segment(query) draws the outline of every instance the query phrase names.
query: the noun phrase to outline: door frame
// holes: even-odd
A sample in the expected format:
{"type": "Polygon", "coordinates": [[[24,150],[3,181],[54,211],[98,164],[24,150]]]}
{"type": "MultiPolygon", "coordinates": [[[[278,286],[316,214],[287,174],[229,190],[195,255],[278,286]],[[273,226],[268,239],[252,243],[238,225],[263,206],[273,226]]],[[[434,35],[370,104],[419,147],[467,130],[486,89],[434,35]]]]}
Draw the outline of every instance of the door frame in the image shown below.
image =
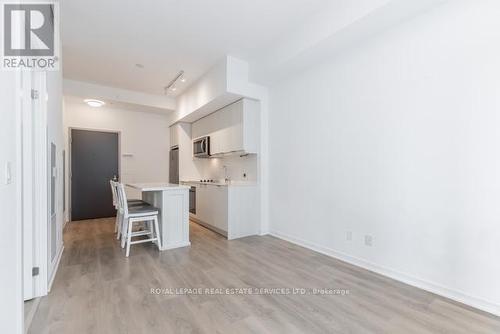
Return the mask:
{"type": "Polygon", "coordinates": [[[35,232],[38,236],[38,245],[34,244],[38,251],[34,252],[39,255],[35,262],[39,267],[39,274],[35,280],[35,297],[46,296],[49,290],[49,271],[48,230],[50,221],[48,220],[49,214],[49,199],[48,195],[49,187],[47,180],[49,170],[48,165],[48,132],[47,128],[48,120],[47,92],[46,79],[47,81],[46,72],[34,80],[40,80],[36,86],[40,92],[38,103],[39,112],[35,116],[35,131],[34,135],[37,140],[35,146],[34,166],[36,179],[35,185],[39,200],[36,202],[35,217],[39,215],[41,224],[38,224],[39,230],[35,232]]]}
{"type": "Polygon", "coordinates": [[[47,111],[46,72],[24,72],[20,74],[19,85],[20,92],[19,106],[20,110],[19,117],[18,157],[19,161],[17,172],[21,179],[19,193],[21,222],[23,230],[23,291],[23,299],[28,300],[46,295],[48,291],[48,228],[48,223],[46,219],[48,211],[47,184],[47,111]],[[32,267],[39,267],[38,275],[33,276],[32,267]],[[38,98],[32,97],[32,88],[38,92],[38,98]]]}
{"type": "Polygon", "coordinates": [[[116,133],[118,136],[118,177],[121,182],[121,130],[102,129],[79,127],[68,127],[68,148],[67,153],[68,161],[67,165],[68,173],[66,173],[68,189],[67,194],[67,204],[66,208],[68,211],[68,221],[71,222],[72,220],[72,130],[78,130],[94,132],[116,133]]]}
{"type": "MultiPolygon", "coordinates": [[[[19,131],[20,137],[18,149],[20,158],[19,171],[21,182],[20,200],[21,202],[21,218],[23,229],[23,297],[24,301],[33,299],[36,295],[35,282],[37,279],[32,274],[32,269],[35,265],[35,250],[40,241],[35,235],[35,211],[37,207],[34,197],[34,193],[37,188],[34,165],[40,161],[34,158],[34,154],[37,152],[35,148],[38,141],[44,142],[43,138],[36,138],[35,132],[38,124],[36,116],[41,116],[43,112],[38,107],[31,95],[31,89],[38,89],[38,87],[34,87],[34,76],[33,72],[22,72],[20,83],[21,94],[19,94],[20,102],[20,110],[19,115],[20,119],[20,127],[19,131]]],[[[42,161],[44,157],[40,157],[42,161]]]]}

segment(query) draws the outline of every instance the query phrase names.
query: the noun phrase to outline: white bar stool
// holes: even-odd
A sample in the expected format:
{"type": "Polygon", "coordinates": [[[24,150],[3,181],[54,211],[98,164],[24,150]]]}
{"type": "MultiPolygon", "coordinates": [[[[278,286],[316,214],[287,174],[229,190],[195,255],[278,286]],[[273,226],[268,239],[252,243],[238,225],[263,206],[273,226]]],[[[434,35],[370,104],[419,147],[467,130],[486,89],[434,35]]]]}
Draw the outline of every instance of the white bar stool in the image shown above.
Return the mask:
{"type": "MultiPolygon", "coordinates": [[[[116,239],[119,240],[121,235],[122,216],[120,211],[119,208],[119,203],[117,193],[117,188],[119,183],[113,180],[110,180],[111,190],[112,190],[113,204],[117,212],[115,223],[115,233],[117,233],[117,235],[116,239]]],[[[147,203],[139,199],[129,199],[131,200],[127,200],[129,207],[134,206],[141,206],[148,205],[147,203]]]]}
{"type": "Polygon", "coordinates": [[[120,217],[119,206],[117,198],[116,185],[117,182],[113,181],[115,180],[110,180],[110,184],[112,192],[112,195],[113,205],[117,211],[115,223],[115,232],[116,234],[119,230],[121,220],[120,217]]]}
{"type": "Polygon", "coordinates": [[[126,195],[123,184],[119,183],[117,186],[117,191],[119,206],[119,210],[121,214],[121,245],[123,249],[126,245],[126,256],[128,257],[130,253],[130,245],[148,242],[156,242],[159,249],[161,250],[161,239],[159,231],[158,217],[159,209],[150,205],[129,206],[127,202],[126,195]],[[146,230],[134,232],[132,230],[134,222],[146,222],[146,230]],[[132,241],[132,237],[149,235],[149,239],[144,239],[132,241]]]}

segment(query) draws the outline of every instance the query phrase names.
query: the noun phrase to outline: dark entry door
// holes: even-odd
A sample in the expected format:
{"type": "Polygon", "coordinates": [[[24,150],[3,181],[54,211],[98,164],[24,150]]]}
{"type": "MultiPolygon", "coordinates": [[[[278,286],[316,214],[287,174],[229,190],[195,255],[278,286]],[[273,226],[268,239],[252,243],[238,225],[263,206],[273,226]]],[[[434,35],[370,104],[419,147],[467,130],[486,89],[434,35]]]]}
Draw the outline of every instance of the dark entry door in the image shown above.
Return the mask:
{"type": "Polygon", "coordinates": [[[118,134],[116,133],[71,129],[71,220],[78,220],[109,217],[115,216],[116,212],[112,203],[112,195],[109,180],[118,176],[118,134]]]}

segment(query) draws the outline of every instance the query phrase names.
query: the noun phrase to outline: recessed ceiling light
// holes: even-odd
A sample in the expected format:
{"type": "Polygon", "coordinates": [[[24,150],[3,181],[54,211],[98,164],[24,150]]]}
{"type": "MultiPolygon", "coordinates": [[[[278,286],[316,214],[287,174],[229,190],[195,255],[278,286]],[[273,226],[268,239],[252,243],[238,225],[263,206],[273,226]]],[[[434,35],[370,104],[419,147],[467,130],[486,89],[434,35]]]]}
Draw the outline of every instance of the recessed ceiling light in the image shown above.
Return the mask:
{"type": "Polygon", "coordinates": [[[174,85],[171,89],[172,91],[176,91],[177,89],[174,85]]]}
{"type": "Polygon", "coordinates": [[[186,80],[184,76],[182,76],[180,80],[180,81],[184,83],[185,81],[186,83],[186,80]]]}
{"type": "Polygon", "coordinates": [[[139,63],[138,63],[134,65],[137,66],[135,67],[142,69],[144,68],[144,65],[139,63]]]}
{"type": "Polygon", "coordinates": [[[106,104],[105,103],[105,102],[99,100],[93,99],[85,99],[84,102],[91,107],[100,107],[106,104]]]}

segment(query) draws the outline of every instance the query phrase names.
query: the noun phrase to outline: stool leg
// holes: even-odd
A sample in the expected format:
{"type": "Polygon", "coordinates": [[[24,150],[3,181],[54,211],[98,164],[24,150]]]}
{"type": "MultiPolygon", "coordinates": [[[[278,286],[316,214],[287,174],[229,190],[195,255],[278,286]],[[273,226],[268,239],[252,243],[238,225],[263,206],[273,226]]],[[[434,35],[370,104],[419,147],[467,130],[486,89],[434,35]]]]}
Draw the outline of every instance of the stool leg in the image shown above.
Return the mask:
{"type": "Polygon", "coordinates": [[[122,216],[120,212],[117,213],[115,231],[117,234],[116,239],[119,240],[122,233],[122,216]]]}
{"type": "Polygon", "coordinates": [[[154,238],[154,227],[153,222],[154,221],[150,220],[145,224],[147,224],[147,228],[150,232],[149,236],[150,238],[154,238]]]}
{"type": "Polygon", "coordinates": [[[126,255],[126,257],[129,257],[130,249],[131,245],[131,241],[132,227],[133,223],[129,219],[127,235],[126,255]]]}
{"type": "Polygon", "coordinates": [[[160,251],[162,249],[161,238],[159,230],[158,218],[156,215],[154,218],[154,226],[157,239],[157,244],[160,251]]]}
{"type": "Polygon", "coordinates": [[[122,217],[122,221],[121,236],[121,248],[124,248],[126,244],[127,233],[128,227],[128,223],[129,219],[124,217],[122,217]]]}

